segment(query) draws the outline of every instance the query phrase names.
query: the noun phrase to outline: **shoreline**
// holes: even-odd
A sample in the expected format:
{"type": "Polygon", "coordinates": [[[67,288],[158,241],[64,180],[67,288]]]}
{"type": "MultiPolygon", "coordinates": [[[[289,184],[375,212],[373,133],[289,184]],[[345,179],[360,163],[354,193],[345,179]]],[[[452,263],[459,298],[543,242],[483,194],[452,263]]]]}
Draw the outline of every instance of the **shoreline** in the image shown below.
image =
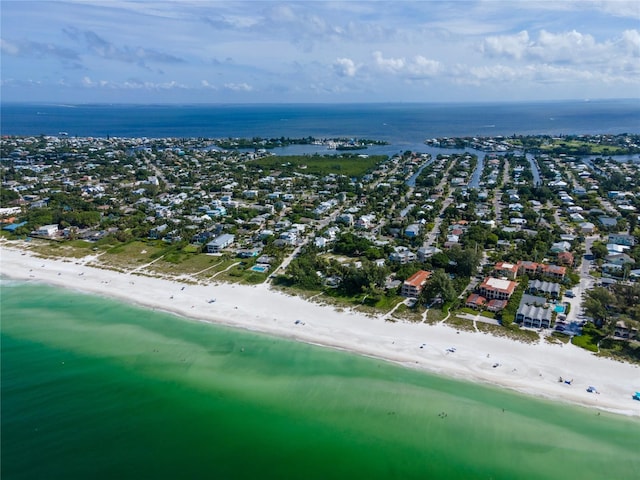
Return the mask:
{"type": "Polygon", "coordinates": [[[299,297],[288,295],[262,284],[254,286],[227,284],[195,285],[149,276],[123,273],[86,266],[87,259],[38,258],[27,250],[5,241],[0,246],[0,275],[6,278],[23,281],[45,283],[71,290],[125,301],[136,306],[165,312],[185,318],[321,346],[391,362],[401,366],[455,379],[506,389],[551,401],[556,401],[640,418],[640,403],[630,396],[640,388],[640,366],[596,356],[571,344],[552,344],[542,341],[536,344],[526,344],[480,332],[459,331],[447,325],[400,322],[387,322],[381,318],[310,302],[299,297]],[[573,379],[571,386],[558,381],[558,377],[573,379]],[[592,384],[601,394],[590,393],[585,390],[592,384]],[[447,352],[453,346],[456,352],[447,352]]]}

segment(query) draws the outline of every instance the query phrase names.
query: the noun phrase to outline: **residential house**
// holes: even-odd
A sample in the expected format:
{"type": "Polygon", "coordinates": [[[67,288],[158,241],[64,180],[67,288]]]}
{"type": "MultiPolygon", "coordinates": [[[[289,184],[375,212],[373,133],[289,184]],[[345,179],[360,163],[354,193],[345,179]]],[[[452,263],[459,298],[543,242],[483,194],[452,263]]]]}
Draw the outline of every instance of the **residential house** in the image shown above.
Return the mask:
{"type": "Polygon", "coordinates": [[[416,223],[417,224],[412,224],[410,225],[406,228],[404,233],[406,237],[410,238],[414,238],[418,236],[419,235],[421,226],[420,225],[416,223]]]}
{"type": "Polygon", "coordinates": [[[624,253],[613,253],[615,254],[610,254],[605,257],[606,262],[616,265],[624,266],[626,264],[631,264],[636,263],[634,259],[628,255],[624,253]]]}
{"type": "Polygon", "coordinates": [[[254,248],[241,249],[236,252],[236,256],[240,258],[249,258],[258,257],[262,251],[262,247],[252,247],[254,248]]]}
{"type": "Polygon", "coordinates": [[[416,254],[411,251],[406,247],[402,246],[394,247],[394,251],[389,256],[389,260],[397,263],[404,264],[412,262],[416,260],[417,258],[416,254]]]}
{"type": "Polygon", "coordinates": [[[497,277],[505,277],[511,280],[515,280],[517,276],[518,272],[518,266],[507,262],[497,262],[494,268],[494,272],[497,277]]]}
{"type": "Polygon", "coordinates": [[[594,224],[590,222],[583,222],[578,225],[578,227],[581,233],[586,235],[595,233],[596,228],[594,224]]]}
{"type": "Polygon", "coordinates": [[[215,237],[216,235],[214,232],[210,231],[204,231],[193,235],[191,239],[191,243],[194,244],[203,244],[207,242],[211,239],[215,237]]]}
{"type": "Polygon", "coordinates": [[[542,274],[556,279],[564,279],[566,272],[566,267],[562,266],[552,265],[542,265],[540,269],[542,274]]]}
{"type": "Polygon", "coordinates": [[[504,309],[507,305],[507,300],[492,299],[487,303],[486,308],[488,310],[492,312],[498,312],[504,309]]]}
{"type": "Polygon", "coordinates": [[[443,251],[442,250],[434,246],[430,246],[428,247],[420,247],[418,250],[417,254],[418,260],[423,261],[437,253],[441,253],[443,251]]]}
{"type": "Polygon", "coordinates": [[[342,214],[337,217],[336,222],[341,223],[342,223],[348,226],[352,226],[354,223],[354,218],[352,214],[342,214]]]}
{"type": "Polygon", "coordinates": [[[634,327],[627,325],[625,321],[621,320],[616,323],[614,333],[615,337],[626,339],[631,339],[638,338],[638,329],[634,327]]]}
{"type": "Polygon", "coordinates": [[[149,239],[155,240],[159,239],[163,236],[165,231],[167,230],[168,226],[167,224],[163,224],[158,226],[151,229],[149,233],[149,239]]]}
{"type": "Polygon", "coordinates": [[[258,190],[244,190],[242,193],[243,197],[249,199],[255,199],[257,198],[259,193],[258,190]]]}
{"type": "Polygon", "coordinates": [[[504,279],[500,279],[492,277],[486,277],[479,287],[479,293],[486,298],[490,300],[493,299],[508,300],[516,289],[517,283],[513,281],[504,279]]]}
{"type": "Polygon", "coordinates": [[[234,242],[235,238],[233,234],[222,234],[206,244],[207,253],[219,253],[225,248],[229,246],[234,242]]]}
{"type": "Polygon", "coordinates": [[[625,245],[623,246],[633,247],[635,244],[635,237],[632,235],[621,233],[616,234],[608,234],[608,243],[614,244],[625,245]]]}
{"type": "Polygon", "coordinates": [[[529,261],[517,261],[518,270],[518,274],[520,275],[535,276],[538,272],[539,264],[535,262],[529,261]]]}
{"type": "Polygon", "coordinates": [[[529,295],[523,295],[518,309],[516,313],[516,322],[530,328],[548,328],[551,326],[552,312],[547,303],[545,298],[529,295]]]}
{"type": "Polygon", "coordinates": [[[562,266],[554,265],[541,264],[529,261],[520,261],[517,263],[518,269],[518,274],[523,275],[534,276],[539,274],[558,279],[563,279],[566,273],[566,267],[562,266]]]}
{"type": "Polygon", "coordinates": [[[516,317],[516,322],[522,324],[522,326],[532,328],[549,328],[551,325],[551,311],[549,308],[545,308],[541,306],[531,305],[524,305],[517,310],[516,317]]]}
{"type": "Polygon", "coordinates": [[[600,223],[603,227],[609,228],[613,228],[617,226],[617,219],[615,218],[604,216],[600,216],[598,219],[600,223]]]}
{"type": "Polygon", "coordinates": [[[559,241],[561,242],[557,242],[553,243],[550,249],[551,252],[554,253],[569,251],[571,247],[570,243],[566,241],[559,241]]]}
{"type": "Polygon", "coordinates": [[[429,271],[419,270],[406,280],[403,283],[401,291],[401,295],[405,297],[412,298],[416,298],[419,296],[431,274],[429,271]]]}
{"type": "Polygon", "coordinates": [[[570,252],[566,251],[568,252],[562,252],[558,253],[557,258],[558,263],[562,265],[564,265],[573,266],[574,262],[574,255],[570,252]]]}
{"type": "Polygon", "coordinates": [[[363,215],[358,218],[355,223],[355,228],[360,229],[370,229],[373,227],[373,223],[375,220],[375,215],[369,214],[367,215],[363,215]]]}
{"type": "Polygon", "coordinates": [[[561,289],[560,284],[552,282],[537,280],[530,280],[528,284],[528,293],[533,295],[537,295],[541,294],[548,295],[553,298],[558,298],[560,295],[560,291],[561,289]]]}
{"type": "Polygon", "coordinates": [[[50,225],[45,225],[38,228],[34,233],[35,235],[39,236],[52,237],[56,235],[59,229],[57,224],[48,224],[50,225]]]}
{"type": "Polygon", "coordinates": [[[467,297],[465,305],[470,308],[479,309],[483,308],[487,302],[486,298],[476,293],[472,293],[467,297]]]}

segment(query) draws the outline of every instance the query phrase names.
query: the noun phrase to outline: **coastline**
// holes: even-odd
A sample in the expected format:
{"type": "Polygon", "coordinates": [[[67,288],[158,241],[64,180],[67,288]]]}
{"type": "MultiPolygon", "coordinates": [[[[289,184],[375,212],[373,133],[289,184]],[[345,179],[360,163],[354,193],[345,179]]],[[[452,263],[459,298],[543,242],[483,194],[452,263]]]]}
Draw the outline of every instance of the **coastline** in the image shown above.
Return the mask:
{"type": "Polygon", "coordinates": [[[342,311],[282,293],[265,285],[250,286],[227,284],[195,285],[153,277],[123,273],[86,266],[87,259],[46,259],[38,257],[14,244],[4,241],[0,247],[0,275],[7,278],[30,282],[41,282],[68,289],[118,299],[146,308],[164,311],[187,318],[252,331],[382,359],[408,367],[448,377],[500,387],[551,400],[604,410],[633,417],[640,417],[640,403],[630,397],[639,387],[640,367],[596,356],[571,344],[561,345],[542,342],[532,345],[477,332],[459,331],[442,324],[432,325],[403,322],[390,322],[353,311],[342,311]],[[601,394],[587,393],[588,385],[594,385],[601,394]],[[571,385],[557,381],[559,377],[574,379],[571,385]],[[452,346],[457,350],[453,353],[446,351],[452,346]]]}

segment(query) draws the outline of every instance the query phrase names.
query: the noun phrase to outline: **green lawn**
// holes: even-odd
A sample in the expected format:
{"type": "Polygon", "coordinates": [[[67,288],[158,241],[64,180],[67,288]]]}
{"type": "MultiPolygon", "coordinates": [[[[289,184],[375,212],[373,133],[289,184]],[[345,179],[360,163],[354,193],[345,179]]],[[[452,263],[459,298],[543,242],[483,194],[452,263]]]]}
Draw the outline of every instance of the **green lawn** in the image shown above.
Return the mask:
{"type": "Polygon", "coordinates": [[[278,170],[288,172],[295,172],[313,175],[325,175],[333,173],[350,177],[361,177],[366,173],[373,170],[378,164],[387,159],[387,157],[379,155],[361,158],[356,154],[337,155],[271,156],[255,160],[247,163],[247,166],[257,166],[266,171],[278,170]]]}

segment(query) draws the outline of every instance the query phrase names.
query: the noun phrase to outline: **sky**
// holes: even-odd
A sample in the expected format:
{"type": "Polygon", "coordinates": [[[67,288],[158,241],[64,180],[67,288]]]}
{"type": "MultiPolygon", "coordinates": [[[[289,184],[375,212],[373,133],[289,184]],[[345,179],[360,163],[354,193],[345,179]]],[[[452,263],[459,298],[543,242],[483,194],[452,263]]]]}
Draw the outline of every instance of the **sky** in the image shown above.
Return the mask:
{"type": "Polygon", "coordinates": [[[538,101],[572,99],[640,98],[640,1],[547,0],[543,1],[271,1],[182,1],[74,0],[66,1],[0,0],[0,101],[5,102],[131,103],[301,103],[538,101]]]}

